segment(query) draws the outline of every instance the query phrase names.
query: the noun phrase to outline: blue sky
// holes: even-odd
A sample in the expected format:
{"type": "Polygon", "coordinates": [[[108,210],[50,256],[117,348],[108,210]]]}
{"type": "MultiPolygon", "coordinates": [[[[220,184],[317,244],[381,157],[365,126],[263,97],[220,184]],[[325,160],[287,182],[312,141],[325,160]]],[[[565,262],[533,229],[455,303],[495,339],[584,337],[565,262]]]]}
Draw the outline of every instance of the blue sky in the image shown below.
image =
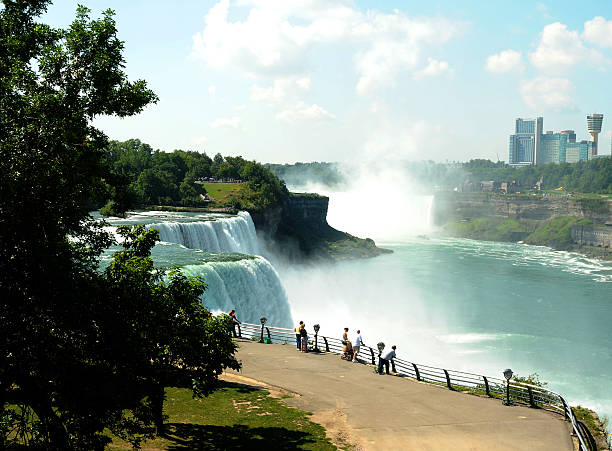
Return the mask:
{"type": "Polygon", "coordinates": [[[543,116],[545,130],[576,129],[578,139],[587,139],[586,114],[596,112],[605,114],[599,153],[610,153],[612,122],[612,4],[609,0],[577,2],[407,1],[258,0],[220,1],[62,0],[52,5],[43,20],[55,26],[68,26],[79,2],[90,7],[95,18],[106,8],[115,9],[120,38],[124,40],[128,76],[147,80],[161,100],[135,118],[98,118],[95,123],[113,139],[138,138],[161,150],[186,149],[242,156],[264,162],[387,160],[465,161],[473,158],[508,159],[507,141],[516,117],[543,116]]]}

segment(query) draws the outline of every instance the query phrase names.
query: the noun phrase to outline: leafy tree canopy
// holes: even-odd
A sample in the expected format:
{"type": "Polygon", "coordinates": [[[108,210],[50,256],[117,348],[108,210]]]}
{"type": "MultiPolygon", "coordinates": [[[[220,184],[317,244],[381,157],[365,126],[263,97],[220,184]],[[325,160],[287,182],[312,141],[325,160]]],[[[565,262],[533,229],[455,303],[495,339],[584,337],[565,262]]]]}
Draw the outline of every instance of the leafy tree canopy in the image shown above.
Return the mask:
{"type": "MultiPolygon", "coordinates": [[[[236,367],[231,342],[223,328],[223,319],[211,320],[199,302],[204,283],[174,273],[163,279],[153,271],[148,253],[156,237],[145,230],[125,231],[126,248],[104,274],[98,270],[99,254],[113,241],[88,214],[92,206],[111,199],[116,210],[122,211],[135,200],[126,183],[136,174],[140,175],[152,151],[147,145],[131,141],[129,163],[118,169],[109,165],[114,153],[105,135],[90,124],[98,115],[131,116],[158,99],[142,80],[129,81],[124,71],[123,44],[118,38],[112,11],[108,10],[98,19],[90,19],[88,8],[78,7],[75,21],[67,29],[56,29],[36,21],[50,3],[45,0],[3,0],[0,10],[0,294],[0,448],[7,448],[12,442],[49,449],[101,449],[108,440],[102,433],[104,427],[136,441],[141,431],[159,417],[159,390],[175,367],[189,368],[195,394],[205,394],[220,367],[236,367]],[[159,331],[160,321],[168,326],[159,331]]],[[[178,161],[162,161],[176,179],[186,170],[178,161]]]]}
{"type": "MultiPolygon", "coordinates": [[[[157,150],[153,151],[150,146],[136,139],[123,142],[113,141],[109,144],[109,161],[117,177],[123,176],[128,185],[124,191],[132,196],[133,206],[144,207],[154,205],[199,207],[207,205],[203,197],[206,192],[203,186],[195,181],[209,178],[230,180],[240,180],[247,183],[248,188],[242,197],[233,199],[231,206],[252,211],[258,211],[281,203],[287,192],[285,185],[266,167],[254,161],[248,161],[240,156],[234,157],[229,156],[225,157],[218,153],[212,159],[205,153],[177,149],[170,153],[157,150]]],[[[111,202],[102,209],[102,214],[116,214],[115,203],[111,202]]]]}

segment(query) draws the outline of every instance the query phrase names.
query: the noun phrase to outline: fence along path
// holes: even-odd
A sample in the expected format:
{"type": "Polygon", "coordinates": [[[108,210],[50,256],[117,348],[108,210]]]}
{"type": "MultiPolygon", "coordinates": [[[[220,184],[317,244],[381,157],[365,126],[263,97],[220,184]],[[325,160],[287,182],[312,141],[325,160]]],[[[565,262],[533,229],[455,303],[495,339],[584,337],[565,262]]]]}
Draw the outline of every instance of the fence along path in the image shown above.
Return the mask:
{"type": "MultiPolygon", "coordinates": [[[[595,440],[586,426],[575,417],[570,406],[560,394],[531,384],[508,381],[503,379],[454,370],[445,369],[407,361],[395,357],[391,362],[393,372],[424,382],[444,386],[451,390],[459,388],[466,389],[470,392],[502,399],[508,396],[511,401],[537,408],[542,408],[564,416],[570,422],[578,440],[580,451],[597,451],[597,446],[595,440]]],[[[238,334],[241,338],[245,338],[276,343],[295,343],[295,334],[294,330],[283,328],[242,322],[238,325],[238,334]]],[[[309,339],[309,350],[317,352],[329,352],[341,354],[343,345],[341,339],[315,334],[313,339],[309,339]]],[[[358,356],[375,366],[378,355],[378,351],[368,346],[361,346],[358,356]]]]}

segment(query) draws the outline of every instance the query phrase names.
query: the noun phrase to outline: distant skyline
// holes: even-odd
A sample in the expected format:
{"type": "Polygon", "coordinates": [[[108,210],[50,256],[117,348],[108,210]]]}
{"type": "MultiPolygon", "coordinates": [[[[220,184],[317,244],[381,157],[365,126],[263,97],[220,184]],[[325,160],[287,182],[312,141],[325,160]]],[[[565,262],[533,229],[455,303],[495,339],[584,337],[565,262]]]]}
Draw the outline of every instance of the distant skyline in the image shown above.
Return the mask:
{"type": "Polygon", "coordinates": [[[599,154],[610,154],[612,123],[612,2],[606,0],[577,3],[573,1],[538,2],[435,1],[431,2],[295,0],[182,1],[173,3],[150,0],[63,0],[51,5],[42,21],[63,28],[73,20],[78,2],[92,9],[92,18],[108,8],[115,10],[120,38],[125,41],[126,70],[131,79],[145,79],[161,100],[135,118],[100,118],[95,123],[112,139],[137,138],[167,152],[177,148],[244,157],[262,162],[291,163],[298,161],[353,161],[361,159],[464,161],[474,158],[508,161],[508,135],[513,132],[515,118],[544,116],[544,130],[576,130],[577,140],[588,139],[586,114],[604,113],[599,154]]]}

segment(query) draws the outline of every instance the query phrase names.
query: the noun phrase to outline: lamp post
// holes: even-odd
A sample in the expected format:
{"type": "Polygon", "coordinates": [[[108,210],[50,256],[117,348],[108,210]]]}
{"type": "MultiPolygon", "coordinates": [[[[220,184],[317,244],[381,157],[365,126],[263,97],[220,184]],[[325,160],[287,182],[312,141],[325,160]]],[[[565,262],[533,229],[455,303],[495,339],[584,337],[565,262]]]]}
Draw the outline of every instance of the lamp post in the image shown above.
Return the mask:
{"type": "Polygon", "coordinates": [[[260,318],[261,326],[261,334],[259,342],[262,343],[264,343],[264,336],[263,338],[264,330],[264,326],[267,321],[267,319],[266,317],[262,317],[260,318]]]}
{"type": "Polygon", "coordinates": [[[503,373],[505,380],[506,378],[507,384],[507,391],[506,389],[507,395],[505,405],[509,406],[511,405],[509,395],[509,382],[513,375],[513,373],[511,369],[505,369],[503,373]]]}
{"type": "MultiPolygon", "coordinates": [[[[378,343],[377,344],[379,361],[378,368],[382,368],[381,366],[381,362],[380,357],[381,359],[382,352],[385,347],[385,346],[384,342],[380,342],[378,343]]],[[[375,372],[378,372],[378,370],[375,370],[375,372]]],[[[382,375],[382,372],[381,373],[382,375]]]]}
{"type": "Polygon", "coordinates": [[[318,348],[318,333],[320,329],[320,325],[319,324],[315,324],[313,327],[313,328],[315,332],[315,346],[314,351],[316,352],[320,352],[320,350],[318,348]]]}

